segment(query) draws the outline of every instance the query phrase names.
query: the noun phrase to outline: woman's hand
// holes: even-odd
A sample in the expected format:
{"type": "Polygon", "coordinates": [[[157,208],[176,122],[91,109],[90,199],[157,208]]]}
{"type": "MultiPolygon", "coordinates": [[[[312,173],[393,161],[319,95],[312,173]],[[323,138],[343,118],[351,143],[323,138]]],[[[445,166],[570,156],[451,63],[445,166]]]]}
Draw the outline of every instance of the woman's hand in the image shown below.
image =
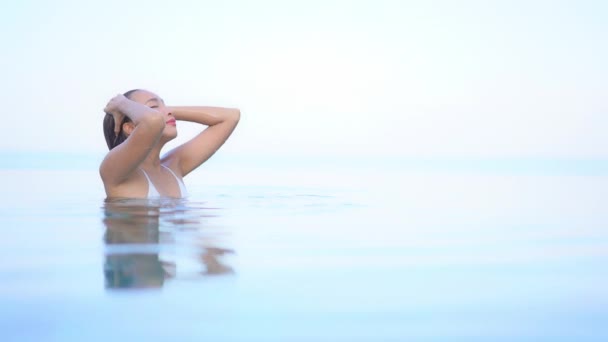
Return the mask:
{"type": "Polygon", "coordinates": [[[104,108],[104,112],[112,115],[114,119],[115,125],[114,131],[117,136],[120,131],[120,127],[123,120],[124,116],[120,109],[123,104],[127,101],[129,101],[124,95],[118,94],[109,101],[104,108]]]}

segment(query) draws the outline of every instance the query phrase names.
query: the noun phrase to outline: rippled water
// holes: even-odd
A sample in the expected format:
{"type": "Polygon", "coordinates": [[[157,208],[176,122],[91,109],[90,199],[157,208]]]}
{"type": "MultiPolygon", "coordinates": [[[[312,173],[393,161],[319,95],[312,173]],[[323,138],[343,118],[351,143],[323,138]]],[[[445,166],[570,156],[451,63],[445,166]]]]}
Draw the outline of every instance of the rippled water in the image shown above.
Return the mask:
{"type": "Polygon", "coordinates": [[[2,189],[0,257],[0,322],[4,341],[159,340],[272,341],[605,341],[608,337],[608,240],[606,200],[608,180],[605,170],[582,165],[560,169],[504,164],[489,168],[474,164],[344,166],[333,165],[261,167],[215,164],[185,180],[192,196],[186,200],[104,202],[102,189],[95,168],[60,169],[34,165],[1,169],[2,189]]]}

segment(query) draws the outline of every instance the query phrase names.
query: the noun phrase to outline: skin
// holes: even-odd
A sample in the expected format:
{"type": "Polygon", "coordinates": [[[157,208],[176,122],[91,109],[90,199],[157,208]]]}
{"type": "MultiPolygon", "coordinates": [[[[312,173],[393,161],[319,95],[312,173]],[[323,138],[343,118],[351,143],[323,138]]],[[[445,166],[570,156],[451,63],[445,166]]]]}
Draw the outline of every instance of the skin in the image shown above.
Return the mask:
{"type": "Polygon", "coordinates": [[[111,99],[105,107],[105,112],[113,115],[117,124],[115,132],[119,131],[124,116],[128,116],[133,122],[122,123],[122,130],[128,135],[128,139],[111,150],[102,161],[99,170],[108,198],[146,198],[148,193],[148,182],[141,169],[145,171],[160,194],[169,197],[180,197],[179,185],[171,173],[160,165],[168,167],[180,178],[184,177],[211,157],[223,144],[231,134],[239,122],[241,112],[237,109],[217,107],[197,106],[166,106],[161,97],[149,91],[141,90],[131,95],[131,100],[120,94],[111,99]],[[177,127],[172,124],[173,118],[177,121],[188,121],[208,126],[190,140],[168,152],[161,158],[160,154],[163,146],[177,136],[177,127]]]}

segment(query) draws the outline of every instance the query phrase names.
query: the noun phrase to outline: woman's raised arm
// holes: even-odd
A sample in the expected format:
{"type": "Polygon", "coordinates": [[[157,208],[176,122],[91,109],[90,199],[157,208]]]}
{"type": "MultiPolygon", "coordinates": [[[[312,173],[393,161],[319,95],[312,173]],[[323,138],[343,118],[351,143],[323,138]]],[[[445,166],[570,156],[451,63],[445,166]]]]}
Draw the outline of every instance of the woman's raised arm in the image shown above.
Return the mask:
{"type": "Polygon", "coordinates": [[[169,152],[163,158],[163,162],[176,164],[181,172],[182,177],[186,175],[199,166],[213,155],[224,143],[231,134],[237,125],[240,119],[240,113],[239,109],[217,107],[201,106],[193,106],[189,107],[168,107],[169,110],[177,120],[193,122],[209,126],[192,139],[169,152]]]}
{"type": "Polygon", "coordinates": [[[131,100],[122,95],[118,95],[109,102],[104,110],[106,114],[114,116],[115,126],[114,132],[116,137],[123,132],[129,136],[124,142],[113,148],[110,151],[100,165],[100,174],[103,180],[106,185],[117,185],[123,182],[141,163],[145,159],[156,144],[162,133],[165,126],[165,119],[161,113],[144,105],[131,100]],[[124,116],[126,116],[132,121],[124,123],[124,116]]]}

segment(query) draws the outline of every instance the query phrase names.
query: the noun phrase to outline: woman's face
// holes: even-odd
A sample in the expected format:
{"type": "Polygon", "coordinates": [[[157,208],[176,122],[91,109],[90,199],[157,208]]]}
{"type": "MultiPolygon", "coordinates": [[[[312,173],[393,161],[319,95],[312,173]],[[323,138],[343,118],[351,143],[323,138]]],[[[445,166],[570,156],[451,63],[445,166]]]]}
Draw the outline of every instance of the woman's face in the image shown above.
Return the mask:
{"type": "Polygon", "coordinates": [[[174,138],[177,136],[176,121],[169,109],[165,104],[163,100],[157,95],[153,93],[146,90],[139,90],[131,94],[130,99],[134,101],[145,105],[149,107],[162,113],[166,120],[166,125],[162,135],[165,139],[169,140],[174,138]]]}

